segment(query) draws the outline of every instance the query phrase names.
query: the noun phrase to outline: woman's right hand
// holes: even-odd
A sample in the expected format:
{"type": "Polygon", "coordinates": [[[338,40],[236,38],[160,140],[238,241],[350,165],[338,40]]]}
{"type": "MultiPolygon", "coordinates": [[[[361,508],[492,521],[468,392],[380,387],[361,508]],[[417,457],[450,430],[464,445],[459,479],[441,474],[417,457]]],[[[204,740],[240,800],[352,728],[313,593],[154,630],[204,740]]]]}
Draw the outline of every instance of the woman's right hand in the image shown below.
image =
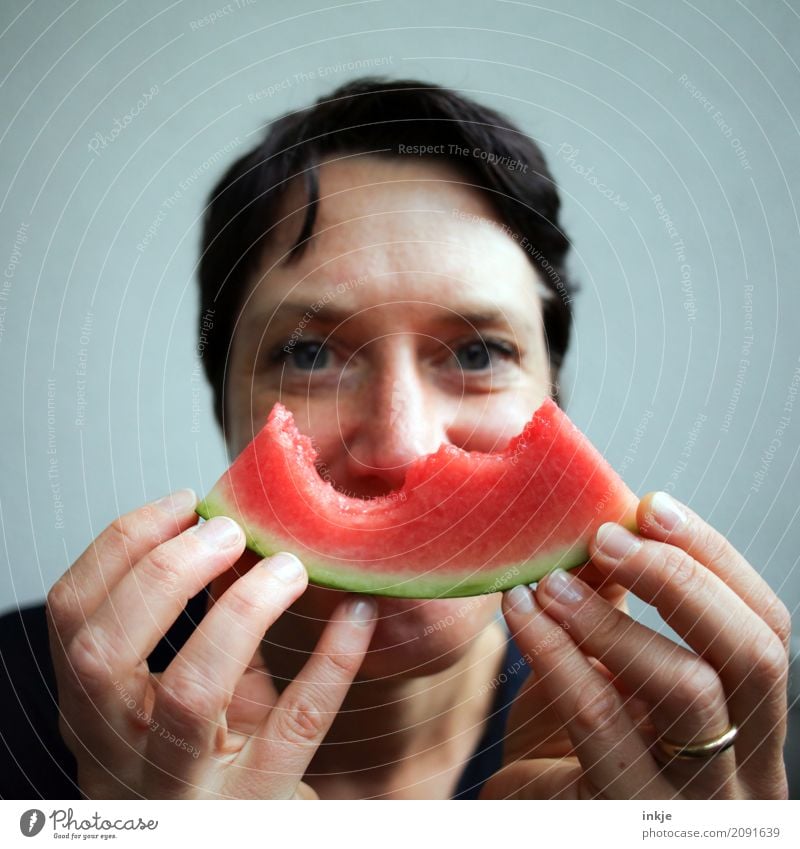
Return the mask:
{"type": "Polygon", "coordinates": [[[278,695],[258,649],[266,631],[306,589],[307,575],[299,560],[283,553],[259,562],[236,580],[219,597],[163,673],[150,673],[146,659],[181,613],[189,599],[240,560],[245,548],[244,534],[236,523],[220,516],[198,526],[194,494],[187,489],[114,520],[48,592],[47,607],[50,646],[58,685],[61,733],[77,760],[79,785],[86,798],[315,798],[315,792],[302,781],[305,771],[333,721],[360,666],[375,626],[375,603],[369,598],[349,597],[337,608],[300,675],[278,695]]]}

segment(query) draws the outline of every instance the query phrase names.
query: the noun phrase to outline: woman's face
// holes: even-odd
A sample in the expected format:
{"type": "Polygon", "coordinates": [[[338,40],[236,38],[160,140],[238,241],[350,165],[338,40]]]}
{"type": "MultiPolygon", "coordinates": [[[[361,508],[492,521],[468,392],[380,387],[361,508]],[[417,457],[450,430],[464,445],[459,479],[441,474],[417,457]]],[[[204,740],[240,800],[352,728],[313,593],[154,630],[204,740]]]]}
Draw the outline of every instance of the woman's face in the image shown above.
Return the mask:
{"type": "MultiPolygon", "coordinates": [[[[420,160],[366,156],[322,163],[320,170],[320,198],[314,236],[299,260],[283,262],[300,230],[306,201],[298,185],[284,201],[284,219],[274,232],[235,329],[226,393],[227,435],[230,452],[237,455],[261,428],[276,400],[292,411],[300,430],[312,437],[319,449],[320,471],[336,488],[354,497],[369,498],[400,488],[409,463],[445,443],[483,452],[502,450],[550,392],[550,372],[541,319],[540,282],[527,254],[484,197],[449,166],[420,160]]],[[[360,677],[430,674],[457,661],[497,613],[500,594],[446,601],[378,598],[380,620],[360,677]]],[[[312,585],[269,634],[273,642],[310,650],[343,593],[312,585]]]]}

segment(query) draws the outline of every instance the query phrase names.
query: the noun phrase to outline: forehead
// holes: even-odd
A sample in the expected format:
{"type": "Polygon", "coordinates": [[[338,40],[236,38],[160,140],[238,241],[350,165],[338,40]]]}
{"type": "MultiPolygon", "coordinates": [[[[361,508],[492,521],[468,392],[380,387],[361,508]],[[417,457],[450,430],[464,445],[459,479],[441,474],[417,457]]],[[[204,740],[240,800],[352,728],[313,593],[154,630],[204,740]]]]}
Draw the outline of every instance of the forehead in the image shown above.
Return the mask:
{"type": "Polygon", "coordinates": [[[468,178],[446,163],[374,156],[323,161],[319,169],[319,200],[313,236],[299,259],[288,261],[288,252],[300,232],[305,214],[306,195],[299,183],[292,186],[283,200],[282,216],[253,281],[248,305],[263,314],[286,300],[313,303],[323,297],[328,304],[335,299],[337,311],[360,310],[369,307],[413,302],[428,303],[458,312],[488,309],[530,315],[538,309],[541,283],[519,239],[498,216],[485,193],[468,184],[468,178]]]}

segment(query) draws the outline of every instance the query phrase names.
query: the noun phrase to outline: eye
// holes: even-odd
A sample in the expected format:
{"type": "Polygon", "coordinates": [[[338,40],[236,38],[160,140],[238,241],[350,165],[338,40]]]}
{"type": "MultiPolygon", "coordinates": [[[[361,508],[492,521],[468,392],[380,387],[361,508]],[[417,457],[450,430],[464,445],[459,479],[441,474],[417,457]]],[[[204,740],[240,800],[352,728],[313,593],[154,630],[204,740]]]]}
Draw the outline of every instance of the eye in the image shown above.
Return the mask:
{"type": "Polygon", "coordinates": [[[289,367],[293,368],[299,371],[310,371],[324,368],[330,365],[331,354],[323,342],[315,341],[298,341],[293,344],[288,343],[277,349],[273,354],[273,360],[287,363],[289,367]]]}
{"type": "Polygon", "coordinates": [[[491,368],[497,358],[507,359],[514,356],[514,348],[509,344],[493,340],[476,339],[455,348],[453,356],[459,368],[469,371],[479,371],[491,368]]]}

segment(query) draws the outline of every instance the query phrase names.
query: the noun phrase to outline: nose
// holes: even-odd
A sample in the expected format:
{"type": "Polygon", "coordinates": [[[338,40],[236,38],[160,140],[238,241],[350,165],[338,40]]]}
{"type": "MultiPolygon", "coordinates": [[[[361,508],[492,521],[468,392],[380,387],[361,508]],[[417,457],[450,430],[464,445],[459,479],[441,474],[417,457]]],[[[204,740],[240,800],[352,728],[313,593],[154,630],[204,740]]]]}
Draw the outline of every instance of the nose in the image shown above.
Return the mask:
{"type": "Polygon", "coordinates": [[[365,388],[363,409],[351,438],[348,453],[349,474],[373,494],[383,494],[401,487],[408,467],[417,457],[436,451],[441,444],[448,441],[446,424],[423,380],[415,363],[411,357],[396,355],[388,362],[382,363],[376,370],[370,385],[365,388]]]}

